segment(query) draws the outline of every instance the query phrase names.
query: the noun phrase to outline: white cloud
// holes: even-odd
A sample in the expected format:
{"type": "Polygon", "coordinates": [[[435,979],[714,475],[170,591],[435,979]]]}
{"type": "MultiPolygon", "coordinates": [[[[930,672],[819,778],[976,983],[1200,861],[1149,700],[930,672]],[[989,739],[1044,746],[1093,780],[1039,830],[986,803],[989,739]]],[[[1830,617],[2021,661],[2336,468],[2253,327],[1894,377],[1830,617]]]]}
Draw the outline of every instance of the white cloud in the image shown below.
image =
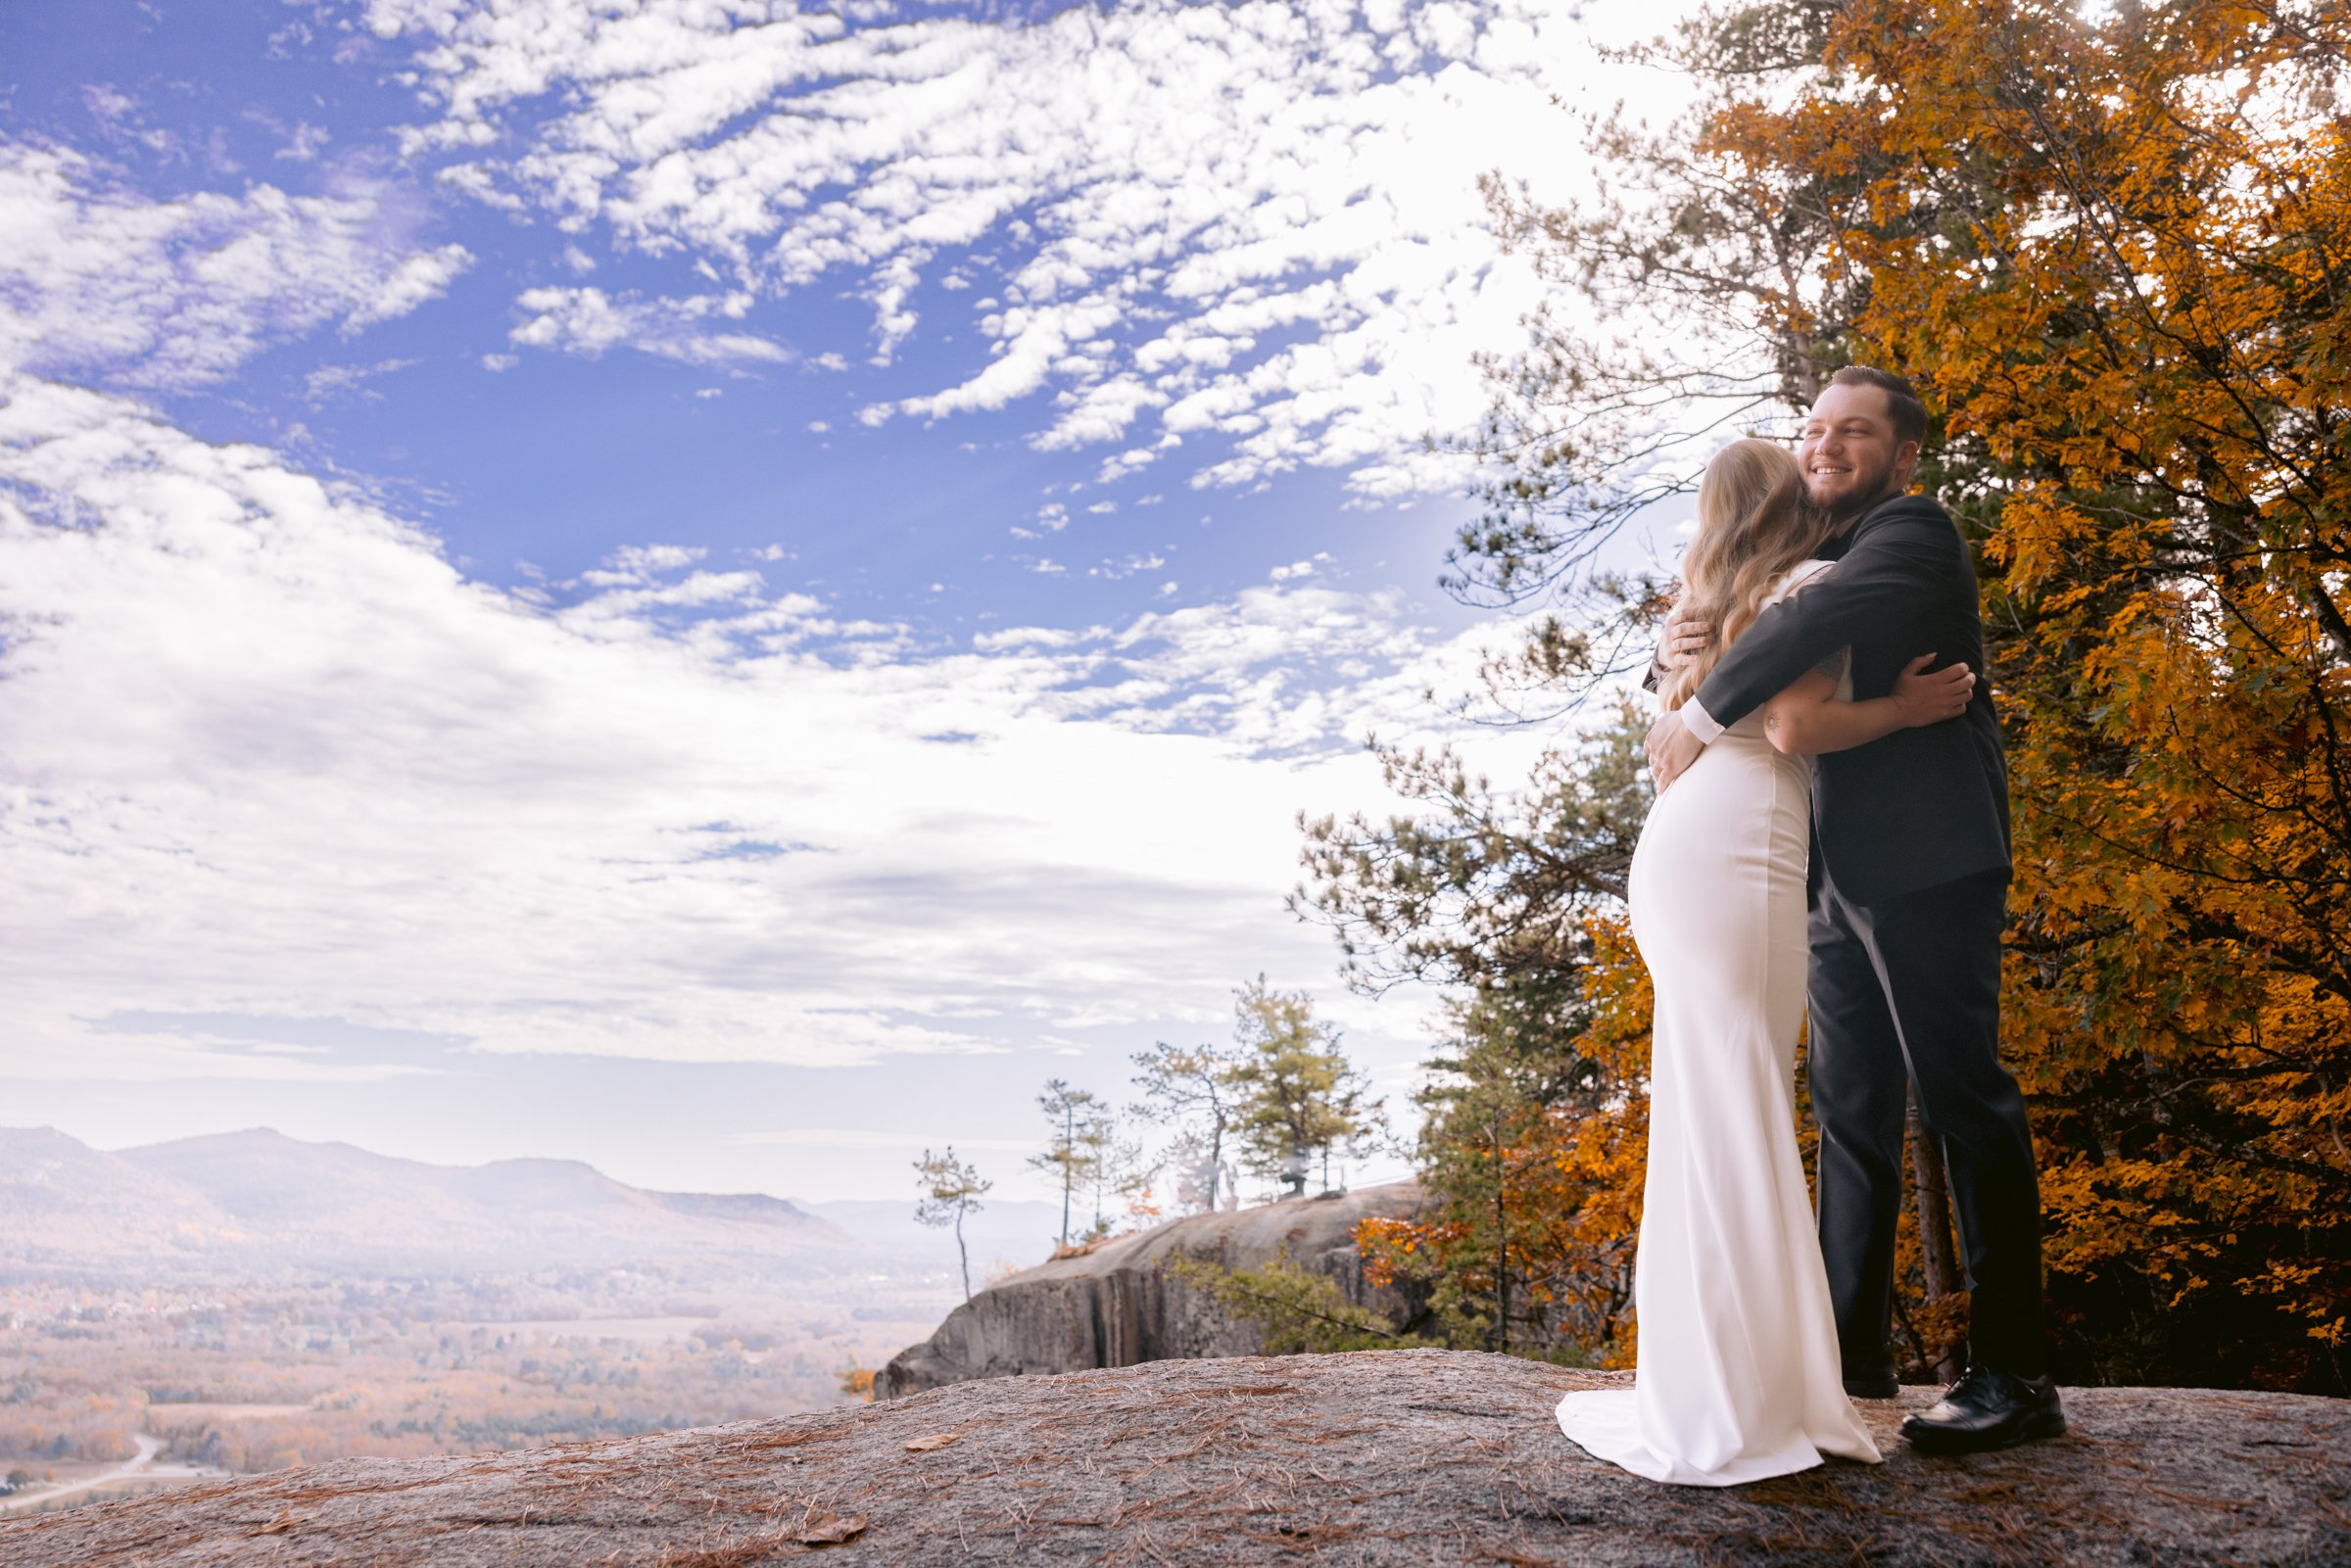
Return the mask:
{"type": "Polygon", "coordinates": [[[1109,484],[1157,460],[1161,453],[1153,449],[1135,448],[1104,459],[1096,475],[1096,483],[1109,484]]]}
{"type": "Polygon", "coordinates": [[[455,165],[439,170],[435,179],[451,189],[493,208],[511,213],[527,211],[528,204],[521,198],[501,188],[488,170],[474,165],[455,165]]]}
{"type": "Polygon", "coordinates": [[[312,407],[320,407],[339,400],[350,399],[372,401],[381,396],[366,384],[378,377],[410,367],[422,361],[414,357],[395,357],[368,364],[324,365],[305,375],[305,400],[312,407]]]}
{"type": "Polygon", "coordinates": [[[829,1063],[905,1052],[1000,1050],[1056,1028],[1217,1014],[1236,975],[1325,974],[1327,947],[1279,909],[1297,852],[1292,812],[1377,804],[1360,736],[1426,724],[1416,693],[1475,654],[1415,634],[1395,596],[1275,586],[1106,628],[1012,628],[943,654],[744,570],[709,571],[701,547],[668,542],[621,548],[582,584],[505,592],[469,579],[417,528],[258,449],[202,442],[120,398],[15,375],[0,382],[0,730],[11,741],[0,796],[0,934],[11,1065],[31,1075],[330,1074],[348,1063],[245,1053],[169,1030],[98,1025],[111,1013],[327,1018],[474,1040],[481,1050],[829,1063]]]}
{"type": "Polygon", "coordinates": [[[706,558],[707,551],[705,547],[669,545],[624,546],[605,558],[601,569],[583,573],[585,582],[600,586],[641,585],[660,575],[685,569],[706,558]]]}
{"type": "Polygon", "coordinates": [[[332,139],[326,129],[305,122],[300,122],[289,131],[287,145],[277,150],[272,156],[278,160],[306,163],[314,161],[319,149],[332,139]]]}
{"type": "Polygon", "coordinates": [[[1157,571],[1167,564],[1166,558],[1156,552],[1147,554],[1129,554],[1122,558],[1105,560],[1099,565],[1088,568],[1087,576],[1112,580],[1123,579],[1142,572],[1157,571]]]}
{"type": "Polygon", "coordinates": [[[723,365],[747,361],[785,363],[796,357],[790,349],[752,333],[717,329],[742,318],[751,304],[748,294],[645,299],[629,293],[614,298],[594,287],[526,290],[515,304],[531,317],[509,333],[509,341],[519,346],[560,351],[595,357],[617,346],[698,365],[723,365]]]}
{"type": "Polygon", "coordinates": [[[173,390],[218,380],[267,345],[339,321],[347,334],[408,312],[441,294],[474,260],[461,245],[417,249],[405,236],[391,188],[348,180],[345,195],[301,198],[259,184],[234,197],[209,191],[153,203],[118,187],[100,164],[63,149],[0,143],[0,363],[95,375],[123,386],[173,390]]]}
{"type": "Polygon", "coordinates": [[[730,1135],[729,1143],[756,1146],[786,1145],[837,1149],[874,1149],[893,1151],[950,1147],[967,1153],[983,1151],[1014,1153],[1032,1153],[1037,1144],[1035,1138],[1008,1138],[988,1136],[948,1137],[868,1129],[833,1128],[794,1128],[745,1132],[730,1135]]]}
{"type": "Polygon", "coordinates": [[[1013,536],[1025,540],[1040,539],[1065,530],[1070,521],[1066,502],[1051,501],[1043,504],[1032,520],[1032,526],[1013,525],[1010,530],[1013,536]]]}
{"type": "Polygon", "coordinates": [[[1569,142],[1554,94],[1571,98],[1607,72],[1575,13],[1540,0],[1354,6],[1335,0],[1072,8],[1015,24],[948,17],[917,3],[811,13],[755,0],[370,0],[366,15],[378,35],[417,39],[420,93],[431,118],[407,133],[411,151],[463,150],[481,190],[517,193],[576,231],[601,225],[619,246],[685,254],[766,299],[846,272],[874,309],[874,359],[886,363],[916,325],[927,284],[989,348],[959,379],[865,407],[862,419],[940,418],[1041,400],[1031,440],[1043,449],[1119,444],[1104,480],[1148,462],[1160,437],[1213,438],[1204,483],[1243,487],[1300,464],[1345,468],[1356,491],[1377,498],[1458,488],[1463,468],[1421,439],[1467,430],[1485,404],[1472,354],[1513,343],[1539,289],[1528,267],[1497,257],[1474,179],[1505,155],[1549,189],[1582,173],[1523,152],[1569,142]]]}
{"type": "Polygon", "coordinates": [[[345,322],[346,330],[356,330],[366,325],[404,315],[445,293],[450,282],[471,264],[472,257],[462,246],[454,244],[404,258],[388,276],[383,277],[351,311],[345,322]]]}

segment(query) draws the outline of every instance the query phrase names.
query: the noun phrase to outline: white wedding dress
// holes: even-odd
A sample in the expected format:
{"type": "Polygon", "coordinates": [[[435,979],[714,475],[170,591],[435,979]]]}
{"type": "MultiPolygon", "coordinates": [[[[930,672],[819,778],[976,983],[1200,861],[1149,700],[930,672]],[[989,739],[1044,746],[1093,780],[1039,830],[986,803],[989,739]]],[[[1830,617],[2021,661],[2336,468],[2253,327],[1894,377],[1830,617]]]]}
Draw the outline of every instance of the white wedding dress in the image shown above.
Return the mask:
{"type": "MultiPolygon", "coordinates": [[[[1830,1453],[1876,1463],[1881,1456],[1844,1390],[1831,1301],[1796,1137],[1793,1068],[1804,1004],[1807,951],[1805,883],[1811,777],[1809,760],[1773,749],[1758,711],[1727,729],[1656,801],[1640,836],[1628,879],[1632,929],[1655,986],[1648,1165],[1635,1269],[1638,1365],[1634,1389],[1568,1394],[1557,1408],[1561,1430],[1594,1455],[1657,1482],[1708,1486],[1734,1485],[1810,1468],[1830,1453]]],[[[1806,561],[1788,572],[1771,597],[1783,596],[1829,563],[1806,561]]]]}

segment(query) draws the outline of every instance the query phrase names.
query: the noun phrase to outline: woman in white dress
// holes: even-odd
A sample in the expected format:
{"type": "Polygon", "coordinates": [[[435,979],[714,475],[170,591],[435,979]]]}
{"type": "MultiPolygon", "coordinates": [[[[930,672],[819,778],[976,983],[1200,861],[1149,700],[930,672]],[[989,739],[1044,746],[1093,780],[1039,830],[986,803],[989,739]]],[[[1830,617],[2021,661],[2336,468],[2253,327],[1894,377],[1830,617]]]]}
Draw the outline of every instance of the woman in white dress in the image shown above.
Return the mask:
{"type": "MultiPolygon", "coordinates": [[[[1881,1456],[1843,1388],[1836,1327],[1796,1135],[1792,1071],[1805,998],[1810,755],[1861,745],[1902,727],[1938,722],[1961,711],[1972,678],[1962,668],[1927,677],[1916,660],[1889,697],[1855,703],[1842,656],[1803,678],[1724,735],[1653,806],[1628,878],[1631,925],[1655,989],[1648,1165],[1634,1281],[1640,1354],[1634,1389],[1569,1394],[1558,1407],[1561,1430],[1595,1455],[1660,1483],[1733,1485],[1809,1468],[1829,1453],[1875,1463],[1881,1456]]],[[[1828,526],[1805,506],[1796,458],[1773,443],[1743,439],[1715,454],[1701,483],[1699,534],[1685,556],[1681,616],[1717,630],[1710,650],[1668,674],[1659,696],[1676,707],[1764,607],[1833,565],[1811,557],[1828,526]]]]}

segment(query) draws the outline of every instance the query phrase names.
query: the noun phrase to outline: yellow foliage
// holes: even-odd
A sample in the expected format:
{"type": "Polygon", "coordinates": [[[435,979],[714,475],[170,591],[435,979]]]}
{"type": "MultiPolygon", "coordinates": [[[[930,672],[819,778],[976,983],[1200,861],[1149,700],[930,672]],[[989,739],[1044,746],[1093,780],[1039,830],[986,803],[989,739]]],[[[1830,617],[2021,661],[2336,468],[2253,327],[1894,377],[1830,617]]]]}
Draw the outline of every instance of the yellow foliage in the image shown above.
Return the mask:
{"type": "Polygon", "coordinates": [[[2003,1025],[2040,1141],[2053,1291],[2080,1371],[2342,1388],[2338,1329],[2351,1294],[2351,632],[2342,614],[2351,561],[2351,469],[2343,460],[2351,372],[2351,148],[2331,94],[2351,54],[2351,21],[2340,8],[2206,0],[2118,8],[2100,22],[2053,0],[1857,0],[1830,23],[1824,69],[1787,102],[1719,116],[1714,132],[1726,153],[1836,194],[1840,260],[1869,279],[1852,356],[1911,375],[1942,422],[1939,479],[1980,546],[1995,685],[2009,737],[2017,867],[2003,1025]]]}

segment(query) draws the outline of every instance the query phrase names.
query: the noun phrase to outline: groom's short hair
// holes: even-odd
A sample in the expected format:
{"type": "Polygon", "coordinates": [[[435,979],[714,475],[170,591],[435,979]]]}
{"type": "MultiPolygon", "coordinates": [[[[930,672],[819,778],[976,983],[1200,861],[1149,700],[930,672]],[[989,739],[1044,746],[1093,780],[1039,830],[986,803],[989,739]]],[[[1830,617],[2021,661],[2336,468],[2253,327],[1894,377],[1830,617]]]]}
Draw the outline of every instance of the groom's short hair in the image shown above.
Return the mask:
{"type": "Polygon", "coordinates": [[[1910,382],[1903,377],[1869,366],[1855,364],[1840,368],[1830,379],[1830,384],[1870,386],[1886,394],[1897,441],[1924,443],[1928,420],[1926,407],[1910,382]]]}

